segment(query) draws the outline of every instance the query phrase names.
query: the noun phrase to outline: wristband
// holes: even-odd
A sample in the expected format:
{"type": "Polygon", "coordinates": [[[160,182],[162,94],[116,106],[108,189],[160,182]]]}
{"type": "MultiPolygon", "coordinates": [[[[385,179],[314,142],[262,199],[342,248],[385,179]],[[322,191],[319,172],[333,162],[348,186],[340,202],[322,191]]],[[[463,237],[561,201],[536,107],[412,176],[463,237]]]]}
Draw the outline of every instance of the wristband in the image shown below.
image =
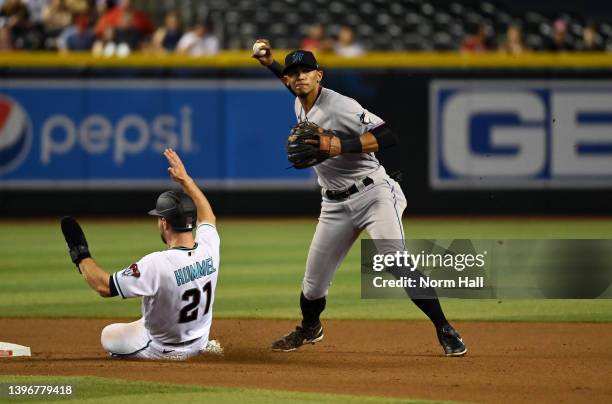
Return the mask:
{"type": "Polygon", "coordinates": [[[344,153],[361,153],[362,151],[362,145],[359,137],[352,137],[354,138],[342,139],[341,140],[341,152],[344,153]]]}

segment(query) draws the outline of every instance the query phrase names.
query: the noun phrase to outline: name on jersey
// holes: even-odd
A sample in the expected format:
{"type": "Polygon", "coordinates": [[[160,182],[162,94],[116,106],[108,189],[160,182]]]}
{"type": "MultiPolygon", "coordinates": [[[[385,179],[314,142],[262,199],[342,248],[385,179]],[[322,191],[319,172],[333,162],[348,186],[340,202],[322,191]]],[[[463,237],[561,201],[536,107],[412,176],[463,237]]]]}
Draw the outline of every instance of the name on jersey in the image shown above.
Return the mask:
{"type": "Polygon", "coordinates": [[[210,257],[205,260],[203,260],[176,270],[174,272],[176,282],[178,287],[182,285],[195,280],[209,275],[217,271],[213,266],[213,261],[210,257]]]}

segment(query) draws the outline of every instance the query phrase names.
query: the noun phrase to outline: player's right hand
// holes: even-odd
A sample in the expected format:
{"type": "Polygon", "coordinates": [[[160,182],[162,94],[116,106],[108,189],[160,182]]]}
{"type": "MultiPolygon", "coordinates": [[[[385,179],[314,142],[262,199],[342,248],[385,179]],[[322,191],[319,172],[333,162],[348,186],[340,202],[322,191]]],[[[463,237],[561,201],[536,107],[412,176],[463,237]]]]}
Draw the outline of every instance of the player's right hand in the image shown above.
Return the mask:
{"type": "Polygon", "coordinates": [[[260,51],[263,50],[265,51],[264,55],[252,53],[252,57],[258,60],[262,65],[267,66],[271,65],[273,62],[273,60],[270,42],[266,39],[257,39],[254,44],[254,48],[259,43],[261,43],[260,51]]]}
{"type": "Polygon", "coordinates": [[[167,159],[169,164],[168,172],[171,178],[175,181],[181,184],[185,183],[189,178],[188,174],[184,165],[176,152],[172,149],[169,148],[164,151],[164,155],[167,159]]]}

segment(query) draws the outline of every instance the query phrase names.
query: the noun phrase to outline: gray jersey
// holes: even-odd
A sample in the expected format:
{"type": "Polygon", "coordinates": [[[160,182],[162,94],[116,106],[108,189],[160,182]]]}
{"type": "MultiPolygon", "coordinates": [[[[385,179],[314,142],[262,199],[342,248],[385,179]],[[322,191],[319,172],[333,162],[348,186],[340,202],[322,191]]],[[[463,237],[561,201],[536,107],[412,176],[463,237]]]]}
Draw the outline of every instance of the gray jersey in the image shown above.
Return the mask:
{"type": "MultiPolygon", "coordinates": [[[[299,122],[306,120],[315,123],[323,128],[335,131],[341,137],[357,137],[385,123],[382,119],[368,111],[353,99],[326,88],[322,88],[321,92],[310,111],[306,115],[298,97],[295,101],[295,112],[299,122]]],[[[344,154],[328,159],[314,167],[320,186],[326,189],[339,190],[348,188],[358,180],[371,174],[381,166],[374,153],[358,153],[354,154],[344,154]]]]}

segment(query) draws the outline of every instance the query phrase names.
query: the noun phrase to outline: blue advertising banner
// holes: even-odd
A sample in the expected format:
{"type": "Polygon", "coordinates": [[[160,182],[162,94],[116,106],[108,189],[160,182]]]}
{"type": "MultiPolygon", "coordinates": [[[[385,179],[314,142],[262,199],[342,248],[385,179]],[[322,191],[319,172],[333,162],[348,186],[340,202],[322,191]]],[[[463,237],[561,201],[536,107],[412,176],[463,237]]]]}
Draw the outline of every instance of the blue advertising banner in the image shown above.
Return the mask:
{"type": "Polygon", "coordinates": [[[430,89],[430,184],[434,189],[573,188],[612,188],[612,81],[546,81],[510,80],[433,80],[430,89]]]}
{"type": "Polygon", "coordinates": [[[285,170],[288,165],[285,151],[286,137],[295,120],[292,95],[276,80],[38,80],[8,80],[0,83],[0,189],[33,189],[90,188],[98,189],[165,188],[168,184],[165,160],[161,154],[166,147],[178,150],[193,177],[208,187],[249,188],[309,188],[314,186],[312,170],[285,170]]]}

